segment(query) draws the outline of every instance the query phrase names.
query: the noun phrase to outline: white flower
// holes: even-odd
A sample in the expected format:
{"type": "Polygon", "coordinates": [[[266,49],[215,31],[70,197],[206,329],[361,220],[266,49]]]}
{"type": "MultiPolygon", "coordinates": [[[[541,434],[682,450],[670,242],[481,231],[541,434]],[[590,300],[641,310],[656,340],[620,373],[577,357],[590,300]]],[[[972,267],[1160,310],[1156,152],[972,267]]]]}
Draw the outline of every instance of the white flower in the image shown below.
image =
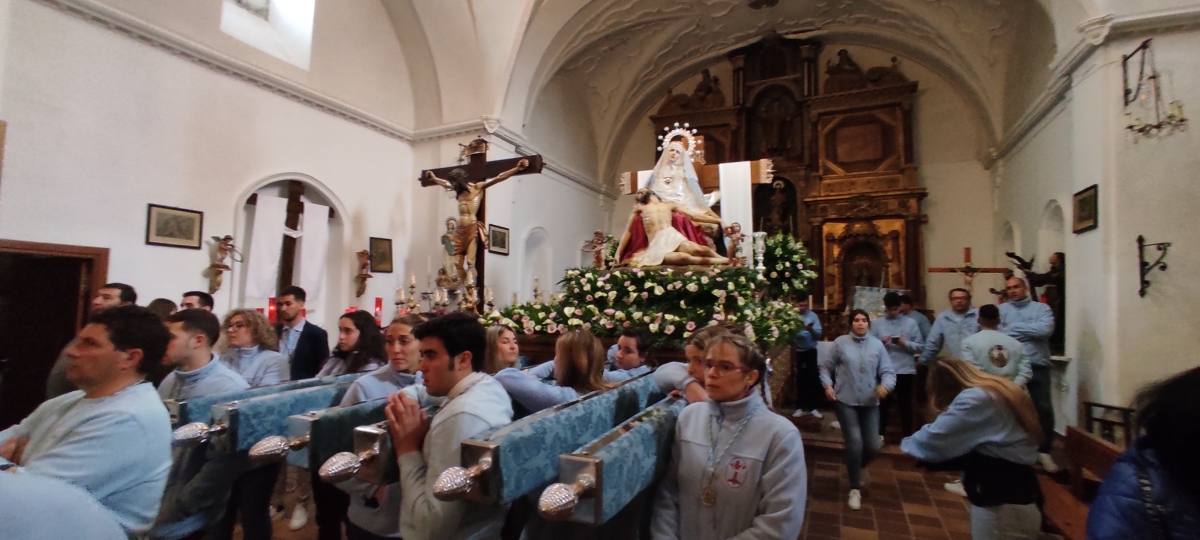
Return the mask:
{"type": "Polygon", "coordinates": [[[571,326],[581,326],[584,322],[580,319],[576,318],[572,318],[568,320],[568,325],[571,326]]]}
{"type": "Polygon", "coordinates": [[[625,312],[621,311],[617,311],[614,316],[617,320],[622,320],[626,319],[626,315],[625,312]]]}
{"type": "Polygon", "coordinates": [[[575,308],[571,306],[568,306],[563,309],[564,316],[565,315],[569,317],[572,316],[575,312],[575,308]]]}
{"type": "Polygon", "coordinates": [[[773,279],[778,277],[778,273],[774,271],[773,270],[770,274],[770,277],[773,278],[773,279]]]}
{"type": "Polygon", "coordinates": [[[591,290],[591,286],[589,283],[585,282],[582,288],[584,292],[589,291],[591,290]]]}
{"type": "Polygon", "coordinates": [[[642,318],[644,322],[645,322],[649,323],[650,321],[655,320],[655,319],[648,315],[647,315],[642,318]]]}
{"type": "Polygon", "coordinates": [[[675,331],[675,326],[670,324],[669,324],[665,327],[664,332],[666,334],[673,334],[675,331]]]}
{"type": "Polygon", "coordinates": [[[729,282],[726,288],[731,291],[735,289],[735,285],[733,282],[729,282]]]}
{"type": "Polygon", "coordinates": [[[664,289],[660,286],[655,286],[654,291],[655,295],[661,295],[664,293],[664,289]]]}
{"type": "Polygon", "coordinates": [[[702,284],[706,284],[710,281],[708,277],[706,276],[701,276],[700,281],[702,284]]]}
{"type": "Polygon", "coordinates": [[[637,311],[632,314],[632,318],[635,319],[640,319],[643,317],[643,313],[641,311],[637,311]]]}
{"type": "Polygon", "coordinates": [[[690,292],[697,292],[699,288],[695,283],[690,283],[686,286],[686,290],[690,292]]]}
{"type": "Polygon", "coordinates": [[[681,308],[685,308],[686,310],[686,301],[684,300],[680,300],[679,304],[681,308]]]}
{"type": "Polygon", "coordinates": [[[648,330],[652,333],[658,333],[659,327],[660,326],[656,323],[652,323],[648,325],[648,330]]]}

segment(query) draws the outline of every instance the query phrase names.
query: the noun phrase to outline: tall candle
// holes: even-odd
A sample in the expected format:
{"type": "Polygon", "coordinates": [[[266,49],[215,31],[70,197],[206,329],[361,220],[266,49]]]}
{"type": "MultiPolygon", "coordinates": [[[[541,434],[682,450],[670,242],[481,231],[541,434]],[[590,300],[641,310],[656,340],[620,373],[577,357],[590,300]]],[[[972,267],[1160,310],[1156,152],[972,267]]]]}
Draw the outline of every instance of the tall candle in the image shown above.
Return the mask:
{"type": "Polygon", "coordinates": [[[376,321],[377,325],[381,325],[382,306],[383,302],[382,297],[375,297],[375,302],[374,317],[376,321]]]}
{"type": "Polygon", "coordinates": [[[415,273],[411,273],[413,274],[410,274],[410,280],[409,282],[410,286],[416,286],[416,278],[415,273]]]}
{"type": "Polygon", "coordinates": [[[268,312],[268,321],[275,325],[277,318],[277,305],[275,297],[270,297],[268,301],[267,314],[268,312]]]}
{"type": "Polygon", "coordinates": [[[972,261],[971,247],[964,247],[964,261],[966,265],[970,265],[972,261]]]}

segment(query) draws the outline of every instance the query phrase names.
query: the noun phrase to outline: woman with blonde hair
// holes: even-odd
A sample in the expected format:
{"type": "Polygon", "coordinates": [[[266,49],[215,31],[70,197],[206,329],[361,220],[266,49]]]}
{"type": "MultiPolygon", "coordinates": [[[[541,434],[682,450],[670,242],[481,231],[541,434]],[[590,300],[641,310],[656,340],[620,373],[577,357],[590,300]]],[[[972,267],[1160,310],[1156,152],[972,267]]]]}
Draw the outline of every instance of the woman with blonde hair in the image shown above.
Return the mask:
{"type": "MultiPolygon", "coordinates": [[[[222,352],[219,359],[242,376],[251,387],[269,386],[286,382],[290,377],[288,358],[278,351],[278,339],[272,326],[262,314],[253,309],[236,309],[229,312],[223,320],[224,335],[219,346],[222,352]]],[[[215,526],[212,535],[218,538],[232,538],[235,519],[240,519],[244,538],[272,538],[272,527],[268,506],[282,465],[277,463],[245,471],[234,483],[225,514],[215,526]]]]}
{"type": "Polygon", "coordinates": [[[514,368],[504,368],[493,376],[505,389],[517,405],[523,407],[528,414],[575,399],[585,393],[611,387],[603,378],[605,352],[601,343],[589,330],[570,330],[556,341],[556,355],[553,361],[553,373],[557,386],[542,383],[536,376],[514,368]]]}
{"type": "Polygon", "coordinates": [[[963,470],[963,482],[970,505],[972,537],[977,540],[1038,538],[1042,516],[1037,506],[1042,497],[1033,464],[1037,461],[1041,427],[1031,397],[1008,379],[986,373],[960,359],[947,359],[938,362],[929,375],[928,389],[931,406],[940,413],[934,421],[901,442],[901,450],[922,462],[943,463],[956,460],[963,470]]]}
{"type": "Polygon", "coordinates": [[[244,377],[252,388],[277,384],[288,381],[290,377],[287,357],[278,352],[278,339],[272,326],[262,314],[252,309],[235,309],[226,314],[222,326],[225,332],[219,347],[222,353],[220,359],[244,377]]]}
{"type": "Polygon", "coordinates": [[[520,368],[519,348],[515,332],[510,327],[500,324],[494,324],[487,329],[487,345],[485,363],[485,371],[490,374],[494,374],[506,368],[520,368]]]}

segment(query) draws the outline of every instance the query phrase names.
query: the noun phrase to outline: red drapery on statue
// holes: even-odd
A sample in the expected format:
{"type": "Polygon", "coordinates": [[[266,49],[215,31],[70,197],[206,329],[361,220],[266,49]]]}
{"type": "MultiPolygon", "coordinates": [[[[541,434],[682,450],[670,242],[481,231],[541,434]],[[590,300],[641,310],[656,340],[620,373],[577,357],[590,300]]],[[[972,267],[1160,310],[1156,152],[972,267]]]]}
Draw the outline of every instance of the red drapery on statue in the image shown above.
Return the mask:
{"type": "MultiPolygon", "coordinates": [[[[618,263],[624,263],[635,254],[648,246],[648,239],[641,217],[634,217],[629,227],[630,238],[626,244],[624,251],[618,254],[618,263]]],[[[672,212],[672,227],[679,231],[686,239],[701,245],[708,245],[707,235],[684,214],[677,212],[672,212]]]]}

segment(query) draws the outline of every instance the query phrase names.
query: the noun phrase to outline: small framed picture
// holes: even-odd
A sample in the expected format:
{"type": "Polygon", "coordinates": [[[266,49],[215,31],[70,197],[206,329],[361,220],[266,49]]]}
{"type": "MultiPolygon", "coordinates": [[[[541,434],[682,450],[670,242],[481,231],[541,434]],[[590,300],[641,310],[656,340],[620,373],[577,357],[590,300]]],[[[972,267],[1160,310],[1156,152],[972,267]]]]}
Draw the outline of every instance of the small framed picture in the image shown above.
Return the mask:
{"type": "Polygon", "coordinates": [[[1098,224],[1098,186],[1094,184],[1074,194],[1073,199],[1073,232],[1077,234],[1097,228],[1098,224]]]}
{"type": "Polygon", "coordinates": [[[370,268],[370,272],[389,273],[393,272],[392,239],[386,238],[369,237],[370,268]]]}
{"type": "Polygon", "coordinates": [[[202,243],[203,212],[148,203],[145,244],[154,245],[195,249],[201,249],[202,243]]]}
{"type": "Polygon", "coordinates": [[[489,225],[489,243],[488,252],[508,256],[510,251],[509,245],[510,237],[510,230],[505,227],[494,225],[489,225]]]}

